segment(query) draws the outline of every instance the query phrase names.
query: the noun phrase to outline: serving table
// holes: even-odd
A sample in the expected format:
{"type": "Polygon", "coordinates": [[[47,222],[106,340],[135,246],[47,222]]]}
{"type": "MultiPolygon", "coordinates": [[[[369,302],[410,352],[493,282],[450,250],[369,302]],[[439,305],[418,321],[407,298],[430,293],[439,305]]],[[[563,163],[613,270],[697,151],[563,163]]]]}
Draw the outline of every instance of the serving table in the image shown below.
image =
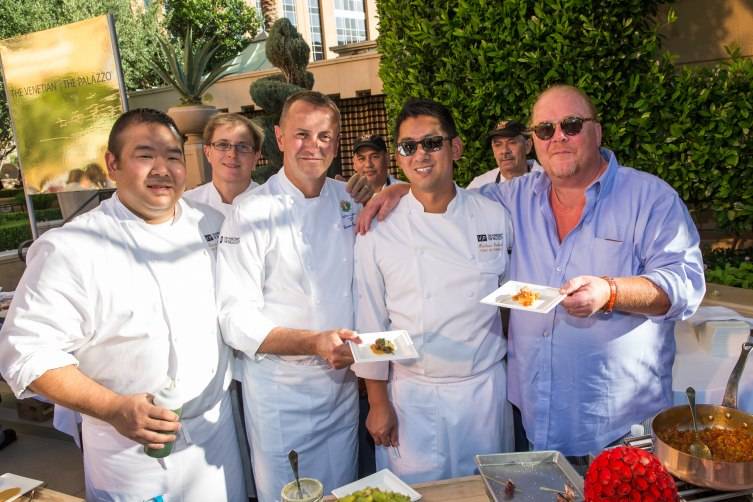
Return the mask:
{"type": "MultiPolygon", "coordinates": [[[[484,484],[479,475],[469,476],[417,484],[411,486],[422,495],[421,502],[488,502],[484,484]]],[[[333,496],[324,497],[324,501],[334,501],[337,499],[333,496]]]]}
{"type": "Polygon", "coordinates": [[[85,499],[65,494],[48,488],[38,488],[16,500],[23,502],[84,502],[85,499]]]}
{"type": "MultiPolygon", "coordinates": [[[[412,487],[422,495],[421,502],[488,502],[483,481],[479,475],[470,476],[411,485],[412,487]]],[[[34,491],[33,499],[26,495],[17,500],[24,502],[83,502],[84,499],[68,495],[46,488],[40,488],[34,491]]],[[[323,501],[335,501],[335,496],[326,496],[323,501]]]]}

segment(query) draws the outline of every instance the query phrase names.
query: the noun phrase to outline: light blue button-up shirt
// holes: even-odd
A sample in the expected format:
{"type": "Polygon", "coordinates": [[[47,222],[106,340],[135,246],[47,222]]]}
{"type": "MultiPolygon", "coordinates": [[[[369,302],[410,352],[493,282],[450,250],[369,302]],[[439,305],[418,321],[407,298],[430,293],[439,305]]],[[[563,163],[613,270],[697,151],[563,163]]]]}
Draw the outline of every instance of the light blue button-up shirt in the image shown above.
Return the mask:
{"type": "Polygon", "coordinates": [[[682,200],[668,184],[652,175],[619,165],[612,151],[601,150],[609,168],[586,189],[586,204],[578,225],[560,242],[549,198],[551,182],[545,172],[532,173],[503,184],[489,184],[481,189],[483,194],[507,207],[512,217],[516,239],[511,262],[511,279],[560,288],[566,280],[579,275],[646,277],[667,293],[671,306],[664,316],[650,316],[616,312],[583,318],[570,316],[561,305],[546,315],[512,310],[508,351],[508,399],[521,409],[525,430],[535,449],[555,449],[567,455],[593,454],[628,432],[631,424],[639,423],[672,404],[671,375],[675,351],[674,322],[692,316],[703,298],[705,287],[698,233],[682,200]]]}

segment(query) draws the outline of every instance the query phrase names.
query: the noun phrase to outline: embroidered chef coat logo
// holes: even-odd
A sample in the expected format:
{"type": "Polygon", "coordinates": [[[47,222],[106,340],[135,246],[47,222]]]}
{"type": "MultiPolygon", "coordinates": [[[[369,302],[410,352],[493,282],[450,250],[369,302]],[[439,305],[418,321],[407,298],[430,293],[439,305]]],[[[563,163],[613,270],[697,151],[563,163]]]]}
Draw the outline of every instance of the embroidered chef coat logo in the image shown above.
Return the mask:
{"type": "Polygon", "coordinates": [[[351,201],[347,200],[341,200],[339,204],[341,211],[344,214],[341,215],[343,228],[346,229],[353,227],[355,224],[355,215],[352,211],[352,205],[351,201]]]}
{"type": "Polygon", "coordinates": [[[499,252],[502,248],[504,238],[504,234],[500,233],[496,233],[492,234],[477,234],[477,240],[480,253],[481,252],[499,252]]]}
{"type": "Polygon", "coordinates": [[[220,238],[219,232],[204,234],[203,238],[204,238],[206,243],[207,243],[210,250],[216,250],[219,242],[219,236],[220,238]]]}
{"type": "Polygon", "coordinates": [[[219,242],[222,244],[239,244],[240,238],[238,237],[227,236],[221,235],[219,238],[219,242]]]}

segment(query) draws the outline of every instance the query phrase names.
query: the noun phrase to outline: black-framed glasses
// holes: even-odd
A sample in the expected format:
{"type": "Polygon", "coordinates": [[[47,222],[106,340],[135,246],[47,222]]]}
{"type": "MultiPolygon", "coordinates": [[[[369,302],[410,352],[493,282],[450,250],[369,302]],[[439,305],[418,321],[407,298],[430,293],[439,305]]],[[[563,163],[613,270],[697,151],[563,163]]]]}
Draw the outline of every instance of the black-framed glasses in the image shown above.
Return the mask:
{"type": "Polygon", "coordinates": [[[438,151],[442,148],[444,140],[451,140],[452,138],[448,136],[448,137],[438,135],[436,136],[429,136],[417,141],[415,140],[405,140],[397,143],[397,152],[404,157],[409,157],[415,154],[419,145],[421,145],[424,151],[428,153],[438,151]]]}
{"type": "MultiPolygon", "coordinates": [[[[559,125],[564,134],[568,136],[574,136],[580,133],[583,127],[584,122],[593,121],[597,120],[594,118],[585,118],[574,116],[569,116],[560,121],[559,125]]],[[[554,136],[557,124],[553,122],[542,122],[533,126],[532,129],[536,136],[542,140],[548,140],[554,136]]]]}
{"type": "Polygon", "coordinates": [[[222,141],[211,143],[211,146],[218,151],[227,152],[233,149],[240,154],[248,154],[252,153],[256,151],[254,147],[250,145],[244,143],[234,144],[228,142],[222,141]]]}

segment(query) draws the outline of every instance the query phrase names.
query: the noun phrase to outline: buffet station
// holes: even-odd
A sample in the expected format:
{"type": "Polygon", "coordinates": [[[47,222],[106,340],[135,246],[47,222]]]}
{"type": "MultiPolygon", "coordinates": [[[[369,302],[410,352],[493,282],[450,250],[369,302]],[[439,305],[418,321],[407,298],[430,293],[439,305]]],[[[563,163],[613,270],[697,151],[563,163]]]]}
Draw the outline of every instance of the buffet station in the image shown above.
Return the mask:
{"type": "MultiPolygon", "coordinates": [[[[387,469],[325,494],[319,482],[312,494],[292,480],[283,500],[287,502],[341,501],[346,502],[390,501],[401,502],[422,500],[426,502],[481,501],[554,501],[558,502],[615,500],[694,501],[753,501],[753,369],[746,362],[753,345],[749,320],[724,307],[704,307],[689,321],[678,323],[675,333],[677,352],[673,373],[674,406],[664,410],[647,423],[647,434],[625,438],[624,444],[605,450],[592,459],[585,473],[577,471],[559,451],[546,451],[477,455],[478,475],[417,484],[409,486],[387,469]]],[[[71,502],[82,500],[44,487],[40,482],[17,490],[0,479],[0,500],[71,502]]]]}

